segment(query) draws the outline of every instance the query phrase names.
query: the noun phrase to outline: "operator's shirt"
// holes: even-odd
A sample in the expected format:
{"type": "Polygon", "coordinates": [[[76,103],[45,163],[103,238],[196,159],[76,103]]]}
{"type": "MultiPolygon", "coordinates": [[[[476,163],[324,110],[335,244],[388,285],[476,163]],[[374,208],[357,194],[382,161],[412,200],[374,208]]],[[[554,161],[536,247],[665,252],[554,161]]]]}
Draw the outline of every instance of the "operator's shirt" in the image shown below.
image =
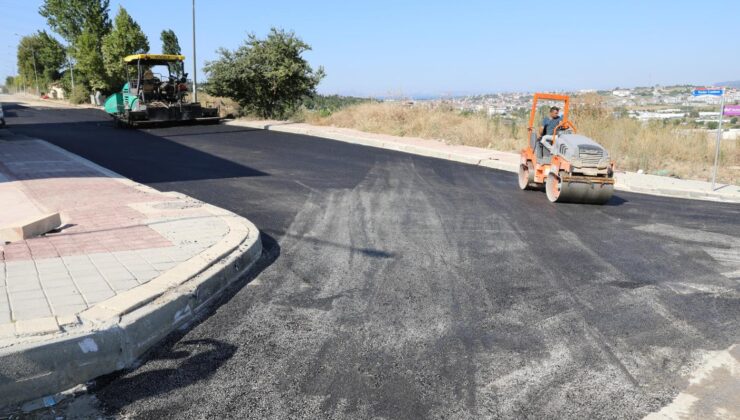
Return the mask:
{"type": "Polygon", "coordinates": [[[545,131],[544,135],[553,135],[554,131],[558,124],[562,121],[562,117],[558,115],[558,117],[554,119],[548,118],[550,117],[545,117],[543,121],[542,126],[545,127],[545,131]]]}

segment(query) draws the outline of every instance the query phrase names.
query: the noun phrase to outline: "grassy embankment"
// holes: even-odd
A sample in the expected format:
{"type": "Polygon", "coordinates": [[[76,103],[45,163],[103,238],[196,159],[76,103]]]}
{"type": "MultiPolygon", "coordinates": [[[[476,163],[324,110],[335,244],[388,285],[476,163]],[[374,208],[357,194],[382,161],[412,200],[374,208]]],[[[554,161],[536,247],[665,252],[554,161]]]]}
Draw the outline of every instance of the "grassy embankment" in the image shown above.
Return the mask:
{"type": "MultiPolygon", "coordinates": [[[[592,138],[607,148],[616,162],[619,170],[637,171],[641,169],[648,173],[676,176],[682,178],[704,180],[711,180],[711,168],[714,158],[714,142],[706,132],[691,130],[658,121],[646,123],[630,118],[618,118],[613,116],[613,110],[593,98],[576,99],[572,118],[579,132],[592,138]]],[[[505,151],[519,151],[525,142],[527,121],[523,118],[512,120],[480,114],[468,114],[443,106],[430,107],[417,105],[411,106],[395,103],[366,102],[342,108],[330,114],[314,112],[304,112],[302,119],[311,124],[352,128],[367,132],[441,140],[449,144],[459,144],[505,151]]],[[[740,141],[725,140],[722,145],[719,178],[721,182],[740,184],[740,141]]]]}

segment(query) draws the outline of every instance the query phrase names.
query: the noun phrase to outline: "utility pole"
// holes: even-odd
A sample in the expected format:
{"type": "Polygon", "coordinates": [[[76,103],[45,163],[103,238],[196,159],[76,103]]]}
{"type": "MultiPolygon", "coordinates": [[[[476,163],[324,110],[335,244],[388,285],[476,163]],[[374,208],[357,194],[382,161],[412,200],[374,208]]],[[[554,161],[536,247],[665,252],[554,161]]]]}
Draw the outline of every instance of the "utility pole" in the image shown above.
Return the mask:
{"type": "Polygon", "coordinates": [[[195,0],[192,0],[192,24],[193,58],[193,102],[197,102],[197,70],[196,47],[196,39],[195,6],[195,0]]]}
{"type": "Polygon", "coordinates": [[[75,90],[74,73],[72,63],[69,54],[67,54],[68,65],[70,70],[71,80],[71,93],[73,97],[75,90]]]}
{"type": "Polygon", "coordinates": [[[720,103],[720,107],[719,120],[717,132],[716,147],[714,164],[712,176],[712,191],[716,190],[715,189],[716,177],[717,176],[719,160],[722,135],[722,127],[724,110],[725,92],[726,88],[722,88],[722,93],[720,103]]]}

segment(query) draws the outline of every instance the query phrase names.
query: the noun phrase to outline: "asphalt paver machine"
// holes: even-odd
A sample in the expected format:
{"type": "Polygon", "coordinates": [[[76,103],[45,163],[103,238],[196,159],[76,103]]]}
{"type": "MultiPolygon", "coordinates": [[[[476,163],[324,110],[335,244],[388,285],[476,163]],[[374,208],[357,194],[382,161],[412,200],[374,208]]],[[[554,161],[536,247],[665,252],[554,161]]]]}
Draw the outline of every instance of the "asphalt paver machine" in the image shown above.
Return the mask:
{"type": "Polygon", "coordinates": [[[146,124],[200,122],[219,122],[219,108],[201,106],[200,102],[189,102],[190,85],[184,70],[184,56],[165,54],[137,54],[127,56],[122,60],[126,63],[127,81],[121,91],[110,96],[104,104],[105,110],[114,118],[118,125],[127,126],[137,126],[146,124]]]}

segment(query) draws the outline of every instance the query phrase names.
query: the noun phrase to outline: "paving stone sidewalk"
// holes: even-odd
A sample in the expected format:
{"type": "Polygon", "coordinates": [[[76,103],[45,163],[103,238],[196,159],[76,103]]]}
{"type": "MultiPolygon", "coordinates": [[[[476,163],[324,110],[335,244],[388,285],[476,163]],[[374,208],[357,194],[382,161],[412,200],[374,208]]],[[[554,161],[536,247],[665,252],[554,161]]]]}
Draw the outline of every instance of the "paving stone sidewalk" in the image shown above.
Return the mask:
{"type": "MultiPolygon", "coordinates": [[[[79,313],[121,293],[145,284],[176,266],[203,252],[229,233],[229,226],[223,219],[208,211],[201,202],[182,196],[161,193],[120,178],[45,142],[34,140],[7,142],[0,140],[0,178],[22,192],[39,207],[52,212],[59,211],[62,218],[62,229],[36,238],[0,245],[0,340],[62,330],[68,325],[77,323],[79,313]]],[[[2,203],[3,208],[14,203],[2,203]]]]}

